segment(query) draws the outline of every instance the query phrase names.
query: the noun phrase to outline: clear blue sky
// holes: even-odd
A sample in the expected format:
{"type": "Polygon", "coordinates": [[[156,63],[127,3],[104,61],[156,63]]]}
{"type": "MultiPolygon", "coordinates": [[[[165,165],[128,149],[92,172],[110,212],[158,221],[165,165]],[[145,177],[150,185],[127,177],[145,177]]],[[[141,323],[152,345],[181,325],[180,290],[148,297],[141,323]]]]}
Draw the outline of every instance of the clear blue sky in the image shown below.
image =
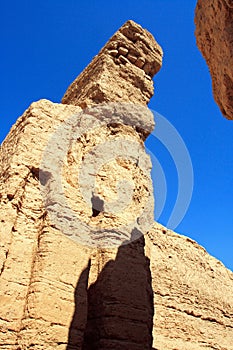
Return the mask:
{"type": "MultiPolygon", "coordinates": [[[[11,126],[16,120],[33,101],[45,98],[59,103],[67,87],[89,62],[116,30],[128,19],[133,19],[151,32],[163,48],[164,52],[163,68],[155,78],[155,95],[151,101],[150,107],[165,116],[176,128],[183,138],[189,150],[194,168],[195,183],[192,201],[186,216],[176,231],[192,238],[205,247],[209,253],[221,260],[225,265],[233,270],[233,217],[232,208],[233,188],[232,184],[233,172],[233,162],[232,145],[233,123],[224,119],[213,99],[209,71],[195,44],[194,29],[194,18],[195,0],[142,0],[107,1],[49,0],[40,2],[23,0],[19,1],[3,1],[1,5],[0,23],[1,29],[0,33],[2,50],[0,70],[1,78],[0,111],[1,119],[0,142],[4,139],[11,126]]],[[[160,219],[161,223],[166,224],[167,216],[175,199],[177,187],[177,178],[175,168],[168,156],[159,144],[152,144],[149,139],[147,147],[152,147],[165,170],[168,181],[168,200],[164,213],[160,219]]]]}

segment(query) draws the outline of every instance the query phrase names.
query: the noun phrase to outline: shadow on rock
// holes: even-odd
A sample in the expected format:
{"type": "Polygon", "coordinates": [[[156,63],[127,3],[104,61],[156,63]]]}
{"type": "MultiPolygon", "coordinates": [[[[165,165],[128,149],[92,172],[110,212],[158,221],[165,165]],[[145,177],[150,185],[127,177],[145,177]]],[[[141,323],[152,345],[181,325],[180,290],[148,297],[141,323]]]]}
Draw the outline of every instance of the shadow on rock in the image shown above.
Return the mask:
{"type": "MultiPolygon", "coordinates": [[[[70,327],[67,350],[127,350],[152,350],[153,307],[153,293],[151,285],[150,260],[145,256],[144,249],[144,236],[137,240],[119,247],[116,258],[107,262],[98,276],[96,282],[87,288],[90,265],[84,270],[78,282],[75,292],[75,310],[70,327]]],[[[106,253],[104,251],[100,251],[102,255],[106,253]]]]}

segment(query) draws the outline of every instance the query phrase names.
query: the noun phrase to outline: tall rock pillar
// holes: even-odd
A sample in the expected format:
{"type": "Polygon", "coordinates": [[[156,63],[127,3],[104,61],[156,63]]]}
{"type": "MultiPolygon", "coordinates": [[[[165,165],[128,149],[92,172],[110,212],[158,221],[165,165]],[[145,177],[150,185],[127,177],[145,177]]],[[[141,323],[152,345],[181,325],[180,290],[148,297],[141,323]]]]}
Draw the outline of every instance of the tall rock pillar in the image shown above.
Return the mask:
{"type": "Polygon", "coordinates": [[[132,21],[127,21],[67,90],[60,105],[44,100],[33,103],[12,128],[1,147],[0,160],[0,307],[0,349],[9,350],[121,349],[148,350],[152,348],[152,333],[153,301],[149,260],[145,255],[143,234],[153,221],[153,196],[150,175],[150,161],[144,150],[143,142],[154,128],[153,115],[146,107],[153,93],[152,77],[161,67],[162,51],[151,34],[132,21]]]}

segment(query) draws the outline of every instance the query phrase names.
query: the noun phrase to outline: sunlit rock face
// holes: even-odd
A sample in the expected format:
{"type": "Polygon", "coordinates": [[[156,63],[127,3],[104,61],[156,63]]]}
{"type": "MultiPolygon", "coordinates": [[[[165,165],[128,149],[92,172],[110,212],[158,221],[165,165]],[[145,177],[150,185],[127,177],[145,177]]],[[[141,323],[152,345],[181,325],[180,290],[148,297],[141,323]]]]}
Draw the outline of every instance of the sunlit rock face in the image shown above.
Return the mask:
{"type": "Polygon", "coordinates": [[[153,76],[161,67],[162,51],[151,34],[130,20],[119,30],[68,89],[60,105],[44,100],[33,103],[14,125],[1,147],[1,202],[0,217],[1,221],[0,236],[1,247],[0,260],[0,349],[123,349],[150,350],[152,346],[153,317],[154,313],[152,283],[149,258],[145,255],[145,241],[143,236],[153,224],[154,199],[150,174],[151,162],[144,148],[144,141],[154,127],[153,115],[146,106],[153,93],[153,76]]]}
{"type": "Polygon", "coordinates": [[[127,21],[113,36],[85,70],[81,73],[69,87],[66,92],[61,103],[83,106],[89,106],[94,103],[123,101],[138,104],[146,105],[149,101],[153,94],[153,83],[152,78],[161,69],[163,52],[161,48],[150,33],[139,25],[132,21],[127,21]]]}
{"type": "Polygon", "coordinates": [[[153,222],[153,195],[150,175],[151,163],[144,149],[144,141],[154,127],[153,115],[146,106],[153,93],[152,76],[160,69],[163,52],[150,33],[129,20],[114,36],[68,89],[61,105],[44,100],[33,103],[18,120],[1,146],[0,159],[0,349],[5,350],[119,350],[165,350],[210,349],[231,350],[233,334],[233,274],[195,242],[153,222]]]}

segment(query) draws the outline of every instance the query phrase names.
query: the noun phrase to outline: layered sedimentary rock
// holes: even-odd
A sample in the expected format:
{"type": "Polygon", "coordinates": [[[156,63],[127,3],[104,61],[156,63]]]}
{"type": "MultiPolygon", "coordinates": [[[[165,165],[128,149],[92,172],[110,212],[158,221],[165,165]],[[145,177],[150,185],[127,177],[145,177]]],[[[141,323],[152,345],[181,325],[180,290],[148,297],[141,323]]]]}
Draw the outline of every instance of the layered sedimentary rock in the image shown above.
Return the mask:
{"type": "MultiPolygon", "coordinates": [[[[111,349],[154,350],[210,349],[231,350],[233,331],[233,302],[232,298],[233,274],[192,240],[174,233],[157,224],[144,237],[129,237],[130,231],[120,229],[140,215],[139,227],[131,232],[133,236],[150,217],[153,208],[152,193],[149,175],[150,162],[144,153],[143,142],[154,126],[150,112],[145,109],[143,113],[124,104],[128,101],[143,105],[148,102],[142,82],[149,82],[144,70],[126,63],[122,71],[134,74],[133,78],[125,76],[125,84],[115,76],[117,91],[105,89],[100,102],[124,102],[119,105],[103,104],[102,113],[97,113],[99,106],[83,111],[81,107],[95,104],[93,91],[98,91],[99,84],[92,89],[89,80],[94,83],[107,69],[109,77],[115,73],[102,65],[100,59],[100,69],[95,70],[92,63],[68,90],[63,104],[56,104],[46,100],[33,103],[13,127],[1,147],[0,160],[0,328],[0,350],[46,349],[75,350],[111,349]],[[97,190],[91,193],[85,174],[93,176],[92,170],[84,174],[82,180],[83,192],[77,182],[77,173],[86,160],[89,154],[105,159],[94,178],[97,190]],[[82,223],[99,233],[106,233],[115,246],[103,246],[102,236],[90,237],[90,245],[86,238],[86,230],[83,236],[71,225],[72,221],[65,211],[69,205],[82,223]],[[133,184],[131,204],[118,207],[118,202],[124,202],[124,197],[119,201],[117,184],[120,178],[122,187],[125,180],[133,184]],[[100,152],[100,143],[108,145],[107,150],[114,151],[113,142],[122,146],[122,156],[115,159],[106,158],[100,152]],[[131,154],[130,159],[123,158],[132,144],[136,144],[140,157],[131,154]],[[59,192],[59,182],[54,185],[56,169],[60,169],[60,177],[64,192],[59,192]],[[68,145],[64,142],[72,130],[87,130],[80,135],[75,133],[68,145]],[[129,244],[122,240],[118,247],[112,239],[113,231],[120,240],[122,233],[129,244]],[[107,208],[108,201],[117,207],[115,215],[109,215],[107,208]],[[63,160],[59,158],[53,147],[62,152],[64,145],[68,147],[63,160]],[[140,216],[145,203],[150,204],[146,217],[140,216]],[[92,72],[90,79],[82,80],[85,72],[92,72]],[[60,200],[63,194],[67,200],[62,207],[60,200]],[[93,116],[104,124],[93,123],[93,116]],[[75,96],[76,88],[79,95],[79,101],[75,96]],[[131,90],[133,98],[126,93],[131,90]],[[119,143],[122,139],[128,144],[119,143]],[[61,226],[66,221],[67,227],[61,226]],[[50,216],[56,212],[58,216],[50,216]]],[[[129,45],[134,45],[137,52],[141,40],[144,51],[145,38],[154,39],[139,26],[130,21],[121,27],[140,32],[141,36],[129,45]]],[[[157,66],[157,60],[154,55],[154,44],[151,48],[152,66],[157,66]]],[[[119,48],[122,42],[122,29],[116,36],[119,48]]],[[[97,56],[93,62],[99,62],[97,56]]],[[[104,53],[99,54],[104,60],[104,53]]]]}
{"type": "Polygon", "coordinates": [[[153,333],[154,343],[153,342],[154,349],[163,350],[172,350],[176,349],[183,350],[199,350],[204,349],[233,350],[232,340],[233,334],[233,297],[232,293],[233,283],[233,273],[229,270],[219,261],[208,254],[205,249],[189,238],[175,233],[166,229],[160,225],[156,224],[146,237],[146,247],[151,264],[152,286],[154,294],[154,312],[155,312],[153,333]]]}
{"type": "MultiPolygon", "coordinates": [[[[74,242],[65,236],[56,221],[52,221],[48,213],[50,204],[44,202],[41,187],[45,185],[44,178],[40,174],[40,168],[48,140],[59,125],[73,115],[80,115],[80,107],[55,104],[44,100],[33,104],[17,122],[1,147],[1,202],[0,219],[1,223],[0,298],[0,324],[1,328],[0,349],[82,349],[109,349],[150,349],[152,342],[152,321],[153,317],[152,290],[150,280],[149,260],[144,253],[144,240],[140,239],[135,242],[117,249],[104,249],[100,247],[88,248],[85,238],[81,236],[74,242]]],[[[73,164],[83,159],[85,152],[90,152],[101,141],[122,137],[140,144],[140,134],[133,127],[121,125],[113,127],[106,125],[100,130],[96,130],[91,140],[91,134],[82,135],[82,140],[77,140],[77,147],[68,151],[67,164],[71,171],[64,170],[63,179],[66,197],[83,222],[89,217],[89,224],[95,227],[97,219],[103,225],[107,225],[106,219],[111,220],[110,214],[102,212],[97,216],[93,216],[92,207],[87,205],[81,197],[72,177],[73,164]]],[[[117,164],[106,164],[110,167],[111,185],[119,176],[119,171],[132,179],[136,175],[137,186],[144,187],[144,192],[149,190],[143,176],[138,173],[135,166],[122,161],[117,164]]],[[[142,192],[142,198],[134,196],[132,204],[135,212],[145,196],[142,192]]],[[[111,222],[130,219],[124,218],[126,211],[118,219],[114,217],[111,222]]],[[[106,178],[108,172],[103,167],[101,177],[106,178]]],[[[109,191],[115,190],[110,186],[109,191]]]]}
{"type": "Polygon", "coordinates": [[[89,257],[89,251],[67,239],[63,245],[62,235],[46,223],[46,212],[43,205],[39,185],[39,167],[41,155],[41,149],[46,146],[49,130],[53,130],[57,123],[70,115],[71,109],[64,106],[57,106],[45,101],[34,103],[18,121],[11,131],[1,148],[1,208],[0,212],[1,218],[1,255],[0,298],[1,302],[0,313],[1,330],[0,347],[4,349],[19,349],[36,348],[41,349],[55,345],[63,332],[62,320],[56,319],[57,310],[63,310],[62,315],[66,318],[66,306],[73,302],[73,294],[70,300],[67,294],[72,285],[66,280],[72,266],[73,289],[77,281],[77,277],[88,263],[89,257]],[[57,120],[53,117],[57,110],[57,120]],[[57,300],[57,291],[60,296],[57,300]]]}
{"type": "Polygon", "coordinates": [[[65,104],[54,104],[45,100],[32,104],[12,129],[1,148],[1,331],[0,346],[5,349],[55,349],[152,349],[153,298],[149,261],[144,252],[144,239],[139,233],[140,227],[153,217],[153,199],[149,159],[144,150],[143,141],[154,127],[153,115],[149,110],[124,104],[129,99],[129,92],[139,105],[149,101],[153,86],[152,77],[158,69],[154,51],[159,47],[150,34],[131,21],[126,23],[107,45],[109,51],[111,41],[121,53],[123,44],[138,55],[148,52],[147,63],[142,56],[137,58],[135,67],[128,63],[122,68],[122,58],[110,53],[113,66],[102,66],[101,61],[108,62],[108,54],[100,53],[87,68],[88,76],[80,81],[67,91],[65,104]],[[72,95],[81,92],[77,99],[82,107],[99,102],[120,101],[121,105],[107,104],[82,110],[72,95]],[[110,80],[118,82],[117,93],[107,88],[113,84],[102,85],[99,80],[107,74],[110,80]],[[117,64],[119,73],[123,72],[125,82],[114,75],[114,68],[117,64]],[[100,88],[105,90],[103,100],[94,100],[100,88]],[[136,144],[136,151],[125,157],[126,149],[132,150],[132,144],[136,144]],[[124,203],[124,197],[128,197],[128,192],[132,194],[131,203],[124,203]],[[116,210],[112,214],[108,209],[112,202],[116,210]],[[123,185],[123,190],[118,191],[118,181],[123,185]],[[111,248],[106,248],[105,236],[111,248]],[[108,159],[108,152],[113,152],[113,156],[108,159]],[[130,183],[129,187],[124,187],[126,181],[130,183]],[[133,41],[128,44],[127,36],[133,41]],[[91,191],[93,181],[95,192],[91,191]],[[88,165],[89,155],[93,156],[88,165]],[[132,80],[126,76],[131,73],[132,80]],[[123,197],[117,202],[119,194],[123,197]],[[80,174],[77,182],[77,170],[80,174]]]}
{"type": "Polygon", "coordinates": [[[197,44],[207,63],[211,74],[214,97],[223,115],[228,119],[233,119],[233,36],[233,3],[229,0],[198,0],[195,14],[196,36],[197,44]]]}

